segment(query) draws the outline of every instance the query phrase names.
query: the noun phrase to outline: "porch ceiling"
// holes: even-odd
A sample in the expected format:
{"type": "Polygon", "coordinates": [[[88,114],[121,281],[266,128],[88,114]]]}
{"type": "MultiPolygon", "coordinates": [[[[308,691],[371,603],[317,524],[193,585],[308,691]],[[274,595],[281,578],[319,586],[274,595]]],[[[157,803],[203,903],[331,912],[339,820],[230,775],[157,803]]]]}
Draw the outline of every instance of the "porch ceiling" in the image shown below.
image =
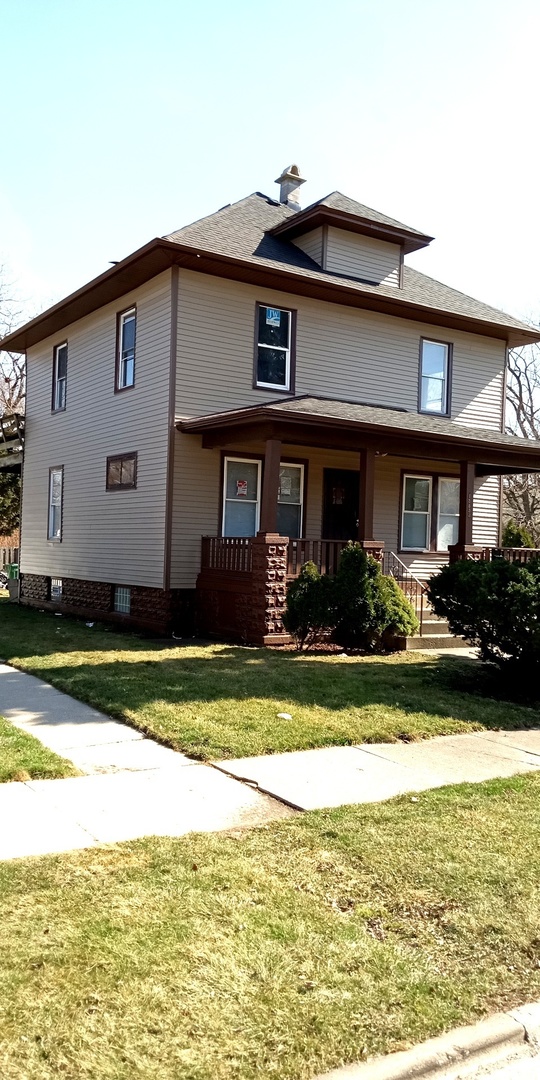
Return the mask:
{"type": "Polygon", "coordinates": [[[202,435],[204,447],[217,447],[240,441],[274,438],[287,443],[334,449],[372,449],[379,454],[392,454],[457,461],[466,460],[475,463],[477,474],[540,471],[540,441],[530,440],[485,429],[466,426],[447,419],[378,406],[306,395],[240,409],[177,420],[176,425],[180,432],[202,435]]]}

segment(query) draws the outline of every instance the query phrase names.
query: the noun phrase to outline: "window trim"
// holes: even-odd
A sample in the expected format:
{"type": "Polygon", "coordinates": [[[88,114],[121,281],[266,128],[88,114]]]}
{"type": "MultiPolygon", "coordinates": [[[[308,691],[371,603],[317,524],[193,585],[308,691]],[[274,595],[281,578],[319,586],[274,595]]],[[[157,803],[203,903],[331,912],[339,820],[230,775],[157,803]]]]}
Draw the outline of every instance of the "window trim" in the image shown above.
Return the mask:
{"type": "Polygon", "coordinates": [[[226,491],[227,477],[227,463],[231,460],[257,465],[257,490],[255,523],[255,536],[259,530],[262,492],[262,482],[263,460],[262,456],[258,455],[253,455],[249,457],[243,454],[231,454],[227,452],[223,456],[221,495],[220,536],[225,538],[225,519],[227,503],[226,491]]]}
{"type": "Polygon", "coordinates": [[[136,355],[137,333],[137,306],[134,304],[116,314],[116,336],[115,359],[115,393],[121,393],[135,387],[135,367],[136,355]],[[133,358],[133,381],[125,385],[120,385],[121,362],[122,332],[125,318],[133,313],[135,320],[135,336],[133,358]]]}
{"type": "Polygon", "coordinates": [[[297,319],[297,309],[282,307],[275,304],[257,301],[255,305],[254,334],[253,379],[253,389],[282,394],[294,394],[295,390],[296,368],[296,341],[297,319]],[[286,386],[260,382],[258,378],[258,355],[259,343],[258,336],[259,312],[261,308],[273,308],[286,312],[290,315],[289,328],[289,334],[288,359],[286,368],[288,377],[286,386]]]}
{"type": "Polygon", "coordinates": [[[108,456],[106,460],[106,490],[114,492],[120,491],[133,490],[137,489],[138,467],[138,452],[127,452],[127,453],[112,455],[108,456]],[[111,465],[117,462],[122,462],[130,459],[134,461],[134,478],[133,483],[127,483],[111,484],[109,481],[109,469],[111,465]]]}
{"type": "MultiPolygon", "coordinates": [[[[245,461],[256,461],[260,463],[260,473],[259,516],[260,521],[260,502],[262,498],[262,486],[264,478],[264,454],[254,453],[248,457],[241,451],[221,450],[221,466],[220,497],[218,513],[218,536],[224,538],[223,528],[224,524],[225,505],[226,459],[245,461]]],[[[302,502],[301,539],[305,537],[307,509],[309,460],[305,458],[287,457],[287,460],[281,460],[280,465],[289,465],[302,466],[303,479],[302,502]]]]}
{"type": "Polygon", "coordinates": [[[62,542],[63,536],[63,516],[64,494],[64,465],[49,467],[48,501],[47,506],[47,541],[50,543],[58,543],[62,542]],[[52,489],[52,474],[59,471],[61,475],[60,521],[60,531],[59,536],[51,536],[51,513],[52,505],[51,501],[52,489]]]}
{"type": "Polygon", "coordinates": [[[65,411],[67,402],[67,380],[68,360],[69,352],[67,339],[53,347],[52,391],[51,400],[51,412],[55,413],[65,411]],[[64,381],[64,405],[57,405],[58,372],[58,352],[65,347],[66,349],[66,373],[64,381]]]}
{"type": "Polygon", "coordinates": [[[448,341],[437,339],[433,337],[421,336],[419,346],[418,385],[418,413],[424,415],[434,417],[451,417],[452,388],[453,354],[453,343],[448,341]],[[424,342],[445,346],[447,349],[447,362],[446,369],[444,410],[439,412],[428,410],[422,408],[422,381],[424,376],[422,371],[423,353],[424,342]]]}
{"type": "Polygon", "coordinates": [[[398,533],[398,553],[402,554],[421,553],[419,554],[431,553],[443,555],[448,552],[444,549],[437,549],[439,510],[439,480],[460,480],[459,474],[449,473],[430,472],[418,470],[401,469],[398,533]],[[405,482],[407,477],[431,480],[429,546],[424,548],[409,548],[403,546],[403,525],[405,482]]]}

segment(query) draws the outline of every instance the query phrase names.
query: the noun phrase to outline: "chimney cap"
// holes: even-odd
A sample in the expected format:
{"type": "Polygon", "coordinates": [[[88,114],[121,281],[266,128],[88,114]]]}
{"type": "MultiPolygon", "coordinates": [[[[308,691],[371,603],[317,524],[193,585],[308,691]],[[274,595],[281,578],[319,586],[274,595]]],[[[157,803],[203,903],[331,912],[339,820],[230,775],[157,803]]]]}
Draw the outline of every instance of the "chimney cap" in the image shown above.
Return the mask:
{"type": "Polygon", "coordinates": [[[275,183],[280,184],[286,181],[293,181],[298,186],[306,182],[305,179],[300,176],[300,171],[298,165],[292,164],[284,168],[281,176],[276,179],[275,183]]]}

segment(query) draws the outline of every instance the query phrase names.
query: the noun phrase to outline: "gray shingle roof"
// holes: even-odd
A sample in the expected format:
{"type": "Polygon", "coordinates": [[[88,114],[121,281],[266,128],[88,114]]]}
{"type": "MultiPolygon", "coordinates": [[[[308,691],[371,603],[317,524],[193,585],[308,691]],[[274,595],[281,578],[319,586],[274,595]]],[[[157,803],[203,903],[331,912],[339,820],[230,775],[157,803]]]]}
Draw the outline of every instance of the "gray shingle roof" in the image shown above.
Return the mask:
{"type": "MultiPolygon", "coordinates": [[[[406,302],[430,309],[435,308],[449,314],[471,318],[501,327],[531,331],[531,327],[519,320],[431,278],[410,267],[405,266],[403,288],[382,284],[372,284],[339,274],[326,272],[294,243],[267,232],[297,212],[257,192],[169,235],[164,239],[197,248],[201,251],[232,257],[260,266],[298,274],[319,283],[341,284],[344,288],[360,293],[391,299],[394,303],[406,302]]],[[[332,204],[333,208],[346,210],[351,205],[356,208],[355,213],[370,209],[336,192],[321,201],[332,204]]],[[[378,219],[405,228],[391,219],[379,214],[378,219]]]]}
{"type": "Polygon", "coordinates": [[[186,431],[225,426],[229,418],[238,424],[249,422],[251,414],[257,413],[257,419],[264,414],[279,419],[313,418],[313,420],[352,423],[371,428],[379,428],[400,432],[446,438],[450,437],[458,442],[465,440],[486,445],[486,449],[495,447],[540,452],[540,441],[502,433],[489,429],[465,425],[449,419],[375,405],[306,395],[213,414],[207,414],[178,422],[182,429],[186,431]]]}
{"type": "Polygon", "coordinates": [[[363,218],[373,222],[397,229],[401,232],[406,232],[416,235],[420,234],[424,231],[415,229],[366,205],[362,204],[338,191],[334,191],[310,206],[305,208],[306,212],[316,206],[320,206],[363,218]]]}

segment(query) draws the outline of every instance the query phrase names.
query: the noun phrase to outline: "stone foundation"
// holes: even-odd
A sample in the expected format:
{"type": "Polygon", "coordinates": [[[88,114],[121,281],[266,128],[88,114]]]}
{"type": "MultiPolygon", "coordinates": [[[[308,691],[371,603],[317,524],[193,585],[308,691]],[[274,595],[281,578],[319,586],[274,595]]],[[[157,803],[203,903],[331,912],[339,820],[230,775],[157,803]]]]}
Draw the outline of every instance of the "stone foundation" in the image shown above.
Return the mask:
{"type": "Polygon", "coordinates": [[[194,590],[163,590],[131,585],[131,610],[129,616],[113,611],[114,584],[80,579],[62,578],[62,597],[59,601],[50,598],[51,577],[24,573],[20,575],[20,602],[25,605],[61,612],[87,619],[103,621],[128,628],[138,628],[169,636],[173,630],[179,634],[188,636],[193,634],[194,590]]]}

